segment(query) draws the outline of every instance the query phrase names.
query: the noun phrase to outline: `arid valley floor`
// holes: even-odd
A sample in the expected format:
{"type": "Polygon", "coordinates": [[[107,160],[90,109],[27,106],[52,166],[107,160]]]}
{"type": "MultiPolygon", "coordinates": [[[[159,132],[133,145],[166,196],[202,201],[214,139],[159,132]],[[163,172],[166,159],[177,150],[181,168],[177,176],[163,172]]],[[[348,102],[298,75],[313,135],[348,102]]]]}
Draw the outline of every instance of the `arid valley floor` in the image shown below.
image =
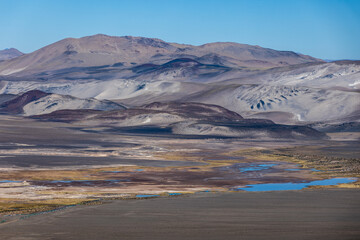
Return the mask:
{"type": "Polygon", "coordinates": [[[312,238],[319,239],[355,239],[360,233],[359,203],[359,161],[358,133],[332,134],[332,139],[307,141],[291,140],[282,141],[188,136],[168,134],[113,133],[97,129],[84,128],[66,123],[41,121],[14,116],[2,115],[0,119],[0,168],[0,205],[0,227],[2,235],[8,239],[97,239],[104,234],[117,240],[116,233],[127,239],[146,239],[141,237],[151,234],[157,239],[183,239],[190,236],[194,239],[216,239],[243,236],[247,239],[257,239],[265,233],[268,239],[276,239],[280,236],[296,239],[312,238]],[[281,183],[296,185],[293,191],[266,191],[281,183]],[[343,182],[320,184],[323,179],[351,179],[343,182]],[[248,192],[256,185],[265,187],[264,192],[248,192]],[[138,223],[135,229],[133,222],[138,223]]]}

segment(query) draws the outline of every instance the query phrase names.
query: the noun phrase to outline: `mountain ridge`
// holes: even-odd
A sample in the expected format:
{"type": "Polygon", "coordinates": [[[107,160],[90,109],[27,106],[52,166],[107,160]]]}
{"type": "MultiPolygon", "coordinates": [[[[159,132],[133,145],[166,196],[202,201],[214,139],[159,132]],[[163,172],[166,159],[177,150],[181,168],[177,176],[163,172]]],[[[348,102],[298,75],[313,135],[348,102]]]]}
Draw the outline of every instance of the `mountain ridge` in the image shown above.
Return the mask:
{"type": "Polygon", "coordinates": [[[171,43],[155,38],[150,38],[126,36],[120,37],[100,34],[78,38],[66,38],[46,46],[28,54],[0,63],[0,75],[24,75],[46,71],[50,71],[70,67],[84,67],[107,65],[121,63],[125,66],[129,66],[148,63],[162,64],[173,59],[186,57],[201,59],[209,63],[219,61],[229,67],[265,68],[297,64],[308,62],[322,62],[322,60],[305,55],[289,51],[278,51],[271,49],[251,45],[229,42],[218,42],[205,44],[198,46],[186,44],[171,43]]]}

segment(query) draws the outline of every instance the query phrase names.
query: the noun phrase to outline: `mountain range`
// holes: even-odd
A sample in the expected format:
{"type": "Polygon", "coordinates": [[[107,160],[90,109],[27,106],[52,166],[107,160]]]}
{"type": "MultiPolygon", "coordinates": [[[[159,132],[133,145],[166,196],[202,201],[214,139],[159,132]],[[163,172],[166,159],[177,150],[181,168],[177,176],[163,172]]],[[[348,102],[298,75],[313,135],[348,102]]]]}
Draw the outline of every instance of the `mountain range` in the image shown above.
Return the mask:
{"type": "Polygon", "coordinates": [[[318,59],[288,51],[277,51],[257,46],[226,42],[205,44],[200,46],[196,46],[166,42],[158,39],[126,36],[124,37],[115,37],[100,34],[77,39],[73,38],[67,38],[42,48],[34,52],[9,61],[0,65],[0,75],[6,75],[15,74],[21,76],[36,73],[47,72],[62,69],[85,67],[112,66],[119,67],[127,67],[149,63],[156,64],[163,64],[172,60],[180,58],[190,58],[198,61],[204,64],[218,65],[235,68],[249,67],[252,68],[262,68],[321,61],[318,59]]]}
{"type": "MultiPolygon", "coordinates": [[[[198,46],[166,42],[158,39],[138,37],[115,37],[100,34],[77,39],[68,38],[49,45],[29,54],[20,54],[10,59],[0,61],[0,75],[1,111],[14,114],[20,114],[28,116],[45,114],[54,120],[53,111],[57,117],[67,112],[57,112],[70,109],[87,109],[79,115],[89,120],[88,113],[93,117],[91,121],[113,116],[105,112],[118,111],[133,119],[119,125],[132,125],[131,121],[143,122],[140,112],[153,115],[155,110],[147,107],[154,103],[174,106],[174,103],[216,105],[248,119],[267,119],[278,124],[320,126],[325,127],[347,123],[350,129],[357,129],[360,110],[359,91],[360,77],[360,61],[342,61],[328,62],[309,56],[289,51],[278,51],[257,46],[227,42],[210,43],[198,46]],[[30,96],[30,100],[23,101],[30,96]]],[[[177,124],[178,128],[172,127],[173,131],[184,132],[184,128],[197,131],[207,124],[205,118],[195,118],[197,125],[184,123],[194,121],[194,117],[188,115],[170,114],[166,109],[155,113],[157,123],[177,124]]],[[[212,119],[211,124],[226,132],[230,125],[221,126],[212,119]]]]}

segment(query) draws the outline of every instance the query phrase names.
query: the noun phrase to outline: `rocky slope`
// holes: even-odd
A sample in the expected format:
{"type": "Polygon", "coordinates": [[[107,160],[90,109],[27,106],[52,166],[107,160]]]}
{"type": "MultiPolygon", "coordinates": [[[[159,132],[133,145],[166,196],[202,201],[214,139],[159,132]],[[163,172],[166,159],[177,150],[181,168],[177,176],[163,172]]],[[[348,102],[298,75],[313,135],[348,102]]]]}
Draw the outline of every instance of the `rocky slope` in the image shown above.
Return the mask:
{"type": "Polygon", "coordinates": [[[265,120],[255,120],[250,119],[239,122],[222,123],[224,122],[182,122],[172,125],[172,132],[176,134],[193,135],[216,136],[245,138],[262,139],[282,139],[280,138],[289,139],[325,139],[328,137],[324,134],[312,128],[304,126],[281,125],[272,123],[265,120]]]}
{"type": "Polygon", "coordinates": [[[70,122],[76,125],[85,126],[92,131],[98,131],[99,127],[108,131],[120,133],[145,134],[164,134],[187,135],[217,137],[234,137],[247,138],[270,139],[323,139],[328,137],[324,134],[309,127],[301,126],[293,126],[276,124],[269,120],[259,119],[245,119],[237,113],[228,110],[220,106],[196,103],[189,103],[175,102],[161,103],[157,102],[137,108],[122,110],[103,111],[87,110],[63,110],[57,111],[47,114],[32,116],[35,119],[70,122]]]}
{"type": "Polygon", "coordinates": [[[25,116],[50,113],[62,109],[83,109],[106,110],[121,109],[125,109],[125,107],[119,104],[109,101],[105,100],[89,99],[83,99],[77,98],[67,95],[52,94],[43,92],[36,90],[32,90],[18,96],[8,101],[3,102],[0,106],[0,112],[4,113],[21,114],[25,116]]]}
{"type": "MultiPolygon", "coordinates": [[[[291,117],[282,120],[278,118],[277,123],[295,123],[301,121],[322,121],[332,119],[345,118],[360,109],[358,82],[360,78],[360,66],[355,62],[347,63],[329,63],[292,67],[288,69],[279,68],[255,73],[235,79],[220,81],[209,84],[204,82],[188,82],[194,80],[190,76],[180,78],[188,81],[176,81],[179,77],[168,80],[161,80],[154,76],[142,79],[140,75],[133,79],[97,80],[84,80],[28,81],[15,81],[9,80],[0,82],[0,94],[17,94],[34,89],[66,95],[71,95],[82,98],[91,98],[116,100],[130,105],[137,106],[157,101],[182,101],[199,102],[219,105],[245,116],[266,117],[266,113],[273,115],[279,112],[291,117]]],[[[219,76],[228,74],[224,73],[219,76]]]]}
{"type": "Polygon", "coordinates": [[[238,121],[243,120],[242,116],[225,108],[215,105],[196,103],[190,103],[172,102],[162,103],[157,102],[135,108],[107,111],[92,111],[87,109],[83,111],[78,111],[64,110],[51,112],[51,113],[34,116],[36,118],[46,119],[71,122],[74,121],[79,121],[91,123],[105,124],[110,124],[118,126],[128,126],[151,125],[167,125],[169,124],[187,120],[204,120],[221,122],[238,121]]]}
{"type": "Polygon", "coordinates": [[[359,100],[360,94],[357,92],[352,92],[328,89],[311,88],[302,86],[277,86],[265,85],[246,84],[242,85],[234,85],[225,89],[221,87],[217,86],[212,89],[194,95],[188,100],[193,101],[220,105],[247,116],[257,113],[272,112],[281,112],[292,113],[294,121],[321,121],[340,118],[339,116],[347,117],[351,115],[360,108],[360,104],[359,100]]]}

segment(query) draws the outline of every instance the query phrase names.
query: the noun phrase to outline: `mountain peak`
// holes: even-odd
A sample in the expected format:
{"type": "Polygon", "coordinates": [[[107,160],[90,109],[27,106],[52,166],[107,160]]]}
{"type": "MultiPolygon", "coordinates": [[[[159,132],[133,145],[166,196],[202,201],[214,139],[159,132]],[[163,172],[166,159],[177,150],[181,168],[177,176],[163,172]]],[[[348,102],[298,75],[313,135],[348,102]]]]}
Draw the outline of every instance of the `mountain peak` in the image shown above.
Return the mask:
{"type": "Polygon", "coordinates": [[[15,48],[7,48],[3,50],[0,50],[0,61],[5,60],[9,60],[13,58],[15,58],[24,54],[15,48]]]}

